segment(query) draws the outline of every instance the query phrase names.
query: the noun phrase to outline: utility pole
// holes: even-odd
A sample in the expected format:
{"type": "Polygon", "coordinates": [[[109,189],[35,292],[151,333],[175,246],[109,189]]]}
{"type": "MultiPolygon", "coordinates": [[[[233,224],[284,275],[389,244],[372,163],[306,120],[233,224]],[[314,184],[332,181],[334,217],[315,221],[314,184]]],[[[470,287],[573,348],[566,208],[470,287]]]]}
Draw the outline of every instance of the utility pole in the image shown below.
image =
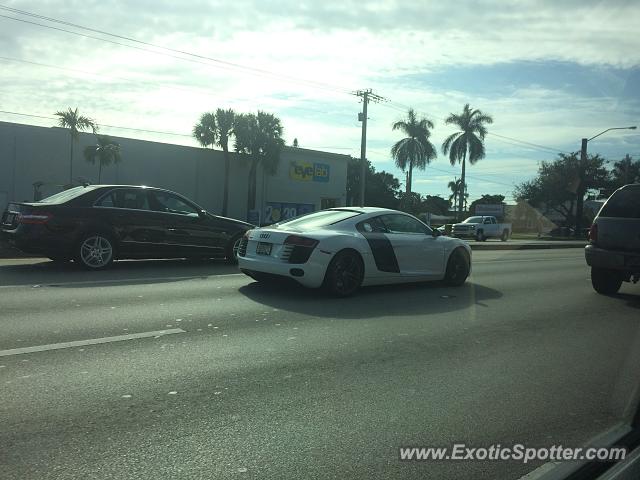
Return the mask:
{"type": "Polygon", "coordinates": [[[579,176],[579,184],[577,189],[576,208],[576,217],[575,221],[576,229],[574,233],[576,237],[580,237],[581,233],[583,210],[586,178],[587,156],[587,146],[589,142],[606,133],[613,130],[636,130],[638,126],[623,127],[613,127],[605,130],[590,138],[583,138],[581,142],[579,176]]]}
{"type": "Polygon", "coordinates": [[[584,200],[585,188],[587,156],[587,149],[588,139],[584,137],[581,141],[579,177],[579,184],[577,189],[576,208],[576,225],[575,236],[580,238],[582,237],[581,232],[584,200]]]}
{"type": "Polygon", "coordinates": [[[363,112],[358,114],[359,119],[362,123],[361,146],[361,158],[360,181],[360,185],[359,206],[365,206],[365,187],[367,167],[366,152],[367,117],[367,109],[369,101],[379,102],[385,100],[384,98],[373,93],[371,89],[364,90],[359,90],[355,92],[355,95],[362,98],[363,104],[363,112]]]}

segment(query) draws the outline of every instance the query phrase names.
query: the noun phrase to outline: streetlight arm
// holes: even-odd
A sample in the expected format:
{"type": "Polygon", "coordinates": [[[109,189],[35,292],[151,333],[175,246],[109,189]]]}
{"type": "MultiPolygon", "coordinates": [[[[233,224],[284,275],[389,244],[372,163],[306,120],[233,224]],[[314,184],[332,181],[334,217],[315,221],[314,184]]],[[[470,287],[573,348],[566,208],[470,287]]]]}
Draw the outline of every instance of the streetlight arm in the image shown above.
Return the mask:
{"type": "Polygon", "coordinates": [[[636,126],[631,126],[627,127],[615,127],[609,128],[590,138],[586,141],[590,141],[603,134],[609,131],[614,130],[626,129],[633,130],[634,130],[638,127],[636,126]]]}

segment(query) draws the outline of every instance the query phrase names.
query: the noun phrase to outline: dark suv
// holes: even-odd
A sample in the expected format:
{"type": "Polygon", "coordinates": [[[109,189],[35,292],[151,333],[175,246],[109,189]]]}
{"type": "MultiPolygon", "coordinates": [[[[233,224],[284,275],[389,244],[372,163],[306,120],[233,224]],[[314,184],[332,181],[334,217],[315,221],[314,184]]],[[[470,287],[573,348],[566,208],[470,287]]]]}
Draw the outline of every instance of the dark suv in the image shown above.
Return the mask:
{"type": "Polygon", "coordinates": [[[29,203],[10,203],[3,214],[0,224],[0,239],[27,253],[42,255],[57,261],[74,260],[87,269],[100,269],[109,266],[114,259],[133,258],[165,258],[212,257],[227,258],[231,263],[237,260],[237,248],[244,233],[253,226],[241,221],[213,215],[179,194],[162,189],[140,186],[104,185],[91,185],[72,188],[37,202],[29,203]]]}
{"type": "Polygon", "coordinates": [[[592,285],[597,292],[604,294],[613,294],[618,292],[623,281],[637,283],[640,277],[640,184],[634,184],[625,186],[615,191],[602,207],[592,225],[589,234],[589,244],[585,249],[586,262],[591,268],[592,285]]]}

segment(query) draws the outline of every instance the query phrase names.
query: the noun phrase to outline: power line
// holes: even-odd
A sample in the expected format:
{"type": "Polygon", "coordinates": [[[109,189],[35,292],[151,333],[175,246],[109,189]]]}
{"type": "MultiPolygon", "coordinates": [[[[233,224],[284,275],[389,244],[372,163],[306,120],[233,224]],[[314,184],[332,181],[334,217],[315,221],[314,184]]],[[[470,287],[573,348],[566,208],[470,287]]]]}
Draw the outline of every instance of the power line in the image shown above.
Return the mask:
{"type": "MultiPolygon", "coordinates": [[[[118,76],[110,76],[73,68],[59,66],[10,57],[0,56],[0,60],[19,63],[68,72],[91,76],[114,81],[122,81],[134,84],[138,84],[155,85],[160,87],[178,91],[193,93],[200,95],[205,95],[214,98],[220,98],[216,95],[206,91],[202,91],[191,88],[181,87],[160,82],[156,82],[142,79],[136,79],[118,76]]],[[[326,113],[326,110],[315,109],[307,107],[291,106],[286,106],[285,109],[292,110],[306,111],[322,113],[326,113]]],[[[232,98],[226,98],[226,101],[241,101],[244,99],[232,98]]],[[[275,111],[282,110],[275,107],[273,107],[275,111]]],[[[348,115],[342,114],[346,117],[348,115]]]]}
{"type": "Polygon", "coordinates": [[[6,11],[73,27],[108,36],[163,50],[164,52],[112,40],[28,20],[0,14],[0,17],[28,24],[62,32],[103,42],[165,56],[194,63],[232,70],[237,70],[248,74],[279,79],[294,83],[302,84],[311,87],[349,95],[354,95],[350,90],[316,81],[299,78],[263,69],[243,65],[185,51],[162,46],[107,32],[63,21],[0,5],[0,10],[6,11]],[[191,58],[175,55],[167,52],[177,53],[191,58]],[[207,60],[202,61],[196,59],[207,60]]]}
{"type": "MultiPolygon", "coordinates": [[[[99,123],[95,124],[101,127],[112,128],[139,132],[148,133],[167,135],[184,137],[193,138],[193,136],[189,134],[185,134],[172,132],[160,131],[153,130],[119,126],[99,123]]],[[[58,120],[58,118],[49,116],[30,114],[8,111],[0,110],[0,113],[8,114],[12,115],[28,117],[44,119],[51,120],[58,120]]]]}
{"type": "MultiPolygon", "coordinates": [[[[42,20],[112,37],[145,46],[163,50],[166,52],[160,52],[153,50],[110,40],[65,29],[0,14],[0,17],[84,37],[125,47],[144,51],[177,59],[214,67],[210,62],[214,62],[219,68],[234,69],[260,76],[265,76],[282,79],[290,82],[304,84],[304,85],[350,95],[358,95],[357,93],[337,86],[311,80],[303,79],[236,63],[187,51],[164,46],[113,33],[98,29],[87,27],[74,23],[6,6],[0,4],[0,9],[12,13],[42,20]],[[170,52],[191,57],[187,58],[165,53],[170,52]],[[197,61],[192,59],[199,59],[208,61],[207,62],[197,61]]],[[[492,132],[487,132],[490,135],[551,153],[571,154],[563,150],[526,141],[492,132]]],[[[385,99],[387,103],[382,105],[393,110],[403,112],[411,107],[398,102],[391,102],[385,99]]]]}

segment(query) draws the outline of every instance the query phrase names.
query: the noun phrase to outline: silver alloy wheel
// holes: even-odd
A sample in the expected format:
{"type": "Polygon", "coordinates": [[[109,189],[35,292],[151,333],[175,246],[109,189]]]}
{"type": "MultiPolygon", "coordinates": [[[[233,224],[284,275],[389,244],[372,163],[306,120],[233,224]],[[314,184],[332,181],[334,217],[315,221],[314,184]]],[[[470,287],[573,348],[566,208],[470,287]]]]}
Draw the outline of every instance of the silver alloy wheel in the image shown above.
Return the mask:
{"type": "Polygon", "coordinates": [[[83,263],[90,268],[101,268],[107,265],[111,261],[113,254],[113,248],[110,241],[104,237],[99,235],[95,235],[86,238],[82,243],[80,247],[80,257],[83,263]]]}
{"type": "Polygon", "coordinates": [[[233,257],[236,261],[238,258],[238,252],[243,239],[243,237],[241,236],[235,241],[232,247],[232,251],[233,257]]]}

